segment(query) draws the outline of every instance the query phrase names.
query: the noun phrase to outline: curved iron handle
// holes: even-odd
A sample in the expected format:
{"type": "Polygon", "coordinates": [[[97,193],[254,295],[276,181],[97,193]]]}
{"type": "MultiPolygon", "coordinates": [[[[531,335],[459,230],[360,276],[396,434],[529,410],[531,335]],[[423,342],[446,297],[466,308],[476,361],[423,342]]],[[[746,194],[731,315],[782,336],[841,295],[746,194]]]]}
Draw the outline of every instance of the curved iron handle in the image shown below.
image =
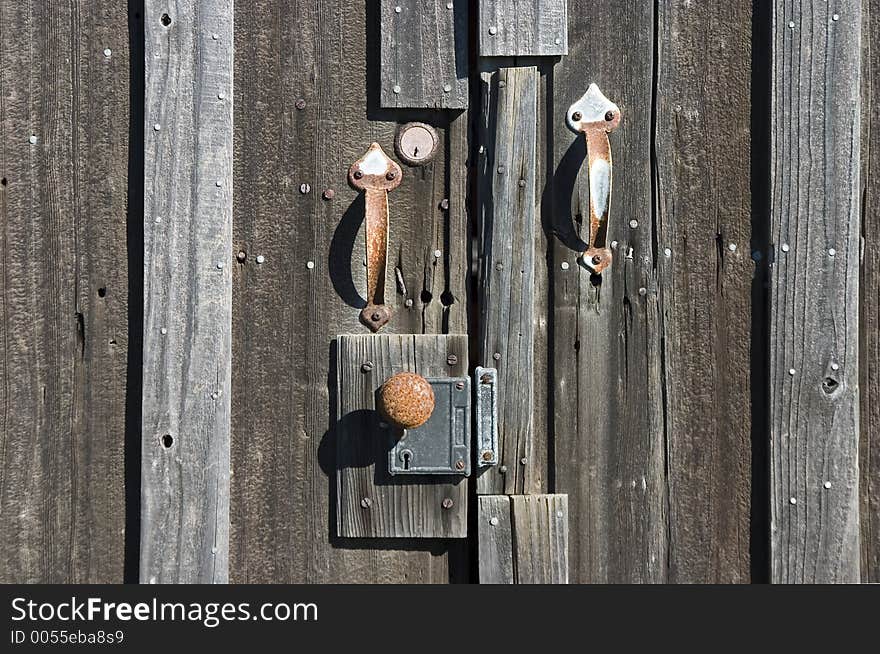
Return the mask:
{"type": "Polygon", "coordinates": [[[391,319],[391,309],[384,304],[384,286],[386,267],[389,217],[388,192],[399,186],[402,180],[402,171],[399,165],[389,158],[375,141],[363,156],[352,165],[349,171],[349,181],[354,188],[365,191],[365,210],[367,277],[367,304],[361,311],[361,321],[375,333],[391,319]]]}
{"type": "Polygon", "coordinates": [[[588,248],[582,255],[582,262],[593,274],[599,274],[612,263],[612,251],[606,246],[612,184],[612,158],[608,134],[618,127],[621,117],[620,108],[603,95],[596,84],[591,84],[585,94],[569,107],[566,118],[568,128],[577,133],[584,133],[586,142],[590,191],[590,230],[588,248]]]}

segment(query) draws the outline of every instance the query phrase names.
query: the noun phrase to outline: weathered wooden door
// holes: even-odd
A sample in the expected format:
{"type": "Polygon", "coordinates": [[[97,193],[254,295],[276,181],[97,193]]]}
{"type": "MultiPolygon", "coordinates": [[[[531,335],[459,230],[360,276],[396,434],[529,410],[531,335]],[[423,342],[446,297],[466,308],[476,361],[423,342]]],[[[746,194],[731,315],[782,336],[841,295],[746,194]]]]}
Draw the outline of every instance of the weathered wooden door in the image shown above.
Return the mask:
{"type": "Polygon", "coordinates": [[[877,489],[878,253],[873,151],[866,146],[878,117],[872,103],[875,1],[830,3],[567,0],[251,0],[145,0],[122,6],[86,0],[59,3],[0,0],[0,218],[4,297],[0,365],[0,581],[115,582],[784,582],[880,580],[877,489]],[[420,450],[405,456],[379,408],[381,384],[402,371],[428,379],[436,401],[429,436],[448,439],[451,469],[412,475],[420,450]]]}

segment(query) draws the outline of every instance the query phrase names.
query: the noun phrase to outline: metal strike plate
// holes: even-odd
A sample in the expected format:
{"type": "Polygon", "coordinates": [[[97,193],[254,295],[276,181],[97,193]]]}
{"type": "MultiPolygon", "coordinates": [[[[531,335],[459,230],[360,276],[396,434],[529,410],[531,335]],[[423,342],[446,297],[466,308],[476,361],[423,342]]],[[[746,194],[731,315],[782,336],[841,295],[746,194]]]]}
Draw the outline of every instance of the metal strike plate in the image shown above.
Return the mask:
{"type": "Polygon", "coordinates": [[[477,366],[475,371],[476,385],[476,416],[478,448],[477,463],[478,467],[497,465],[498,461],[498,426],[497,387],[497,370],[493,368],[485,368],[477,366]]]}
{"type": "Polygon", "coordinates": [[[427,378],[435,393],[435,407],[428,421],[418,428],[404,430],[398,441],[399,432],[390,431],[394,440],[388,456],[388,466],[390,475],[429,474],[450,474],[468,476],[470,472],[470,379],[466,377],[454,378],[427,378]]]}

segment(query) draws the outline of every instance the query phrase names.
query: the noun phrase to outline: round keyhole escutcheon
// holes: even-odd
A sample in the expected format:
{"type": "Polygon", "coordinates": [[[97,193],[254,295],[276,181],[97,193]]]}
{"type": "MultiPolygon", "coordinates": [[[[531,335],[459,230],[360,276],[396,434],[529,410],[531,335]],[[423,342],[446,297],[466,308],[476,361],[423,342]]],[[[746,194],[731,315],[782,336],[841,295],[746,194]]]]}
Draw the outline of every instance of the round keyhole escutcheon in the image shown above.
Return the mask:
{"type": "Polygon", "coordinates": [[[439,142],[438,134],[432,126],[419,122],[412,122],[400,126],[395,140],[395,150],[400,160],[411,166],[423,166],[435,156],[439,142]]]}
{"type": "Polygon", "coordinates": [[[390,423],[399,429],[414,429],[424,424],[430,417],[434,409],[435,399],[433,390],[429,382],[422,376],[414,373],[405,372],[396,374],[384,382],[379,391],[379,412],[390,423]]]}

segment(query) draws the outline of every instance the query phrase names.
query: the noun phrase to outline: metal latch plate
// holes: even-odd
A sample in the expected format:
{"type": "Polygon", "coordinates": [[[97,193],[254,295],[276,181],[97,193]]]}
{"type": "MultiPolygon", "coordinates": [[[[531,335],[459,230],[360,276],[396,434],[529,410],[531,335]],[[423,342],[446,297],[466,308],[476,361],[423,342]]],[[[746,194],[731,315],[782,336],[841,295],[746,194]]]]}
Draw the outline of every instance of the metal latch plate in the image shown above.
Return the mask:
{"type": "Polygon", "coordinates": [[[405,430],[398,441],[399,432],[392,431],[392,445],[389,452],[388,464],[390,475],[429,474],[451,474],[468,476],[470,472],[470,380],[466,377],[452,378],[426,378],[432,387],[435,397],[435,407],[428,421],[418,428],[405,430]]]}
{"type": "Polygon", "coordinates": [[[493,368],[486,368],[477,366],[475,371],[476,385],[476,415],[478,448],[477,461],[478,467],[497,465],[498,461],[498,415],[497,392],[497,370],[493,368]]]}

